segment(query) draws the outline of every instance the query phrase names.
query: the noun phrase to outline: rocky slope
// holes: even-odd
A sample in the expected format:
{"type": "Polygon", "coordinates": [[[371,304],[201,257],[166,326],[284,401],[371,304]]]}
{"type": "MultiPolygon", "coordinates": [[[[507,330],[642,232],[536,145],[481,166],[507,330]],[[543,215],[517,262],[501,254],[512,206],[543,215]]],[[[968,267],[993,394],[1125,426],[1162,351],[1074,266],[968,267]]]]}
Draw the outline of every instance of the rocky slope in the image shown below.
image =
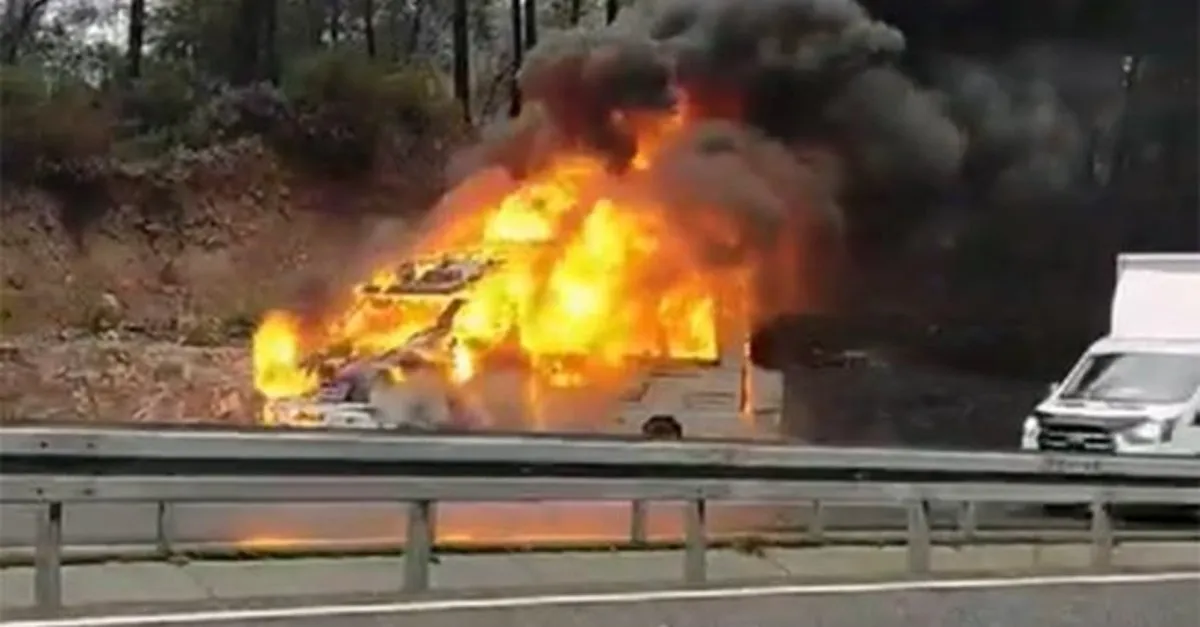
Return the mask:
{"type": "Polygon", "coordinates": [[[243,327],[265,308],[281,305],[312,286],[339,281],[363,255],[362,244],[382,232],[402,232],[406,217],[423,208],[432,192],[406,193],[387,181],[349,184],[308,180],[279,166],[257,143],[247,142],[227,149],[220,157],[194,156],[146,169],[129,166],[116,173],[104,193],[82,198],[6,186],[2,202],[3,297],[0,314],[6,336],[69,327],[99,330],[119,321],[124,325],[179,339],[243,327]]]}
{"type": "Polygon", "coordinates": [[[3,420],[85,421],[94,422],[204,422],[249,423],[255,415],[257,401],[251,383],[249,353],[238,347],[193,347],[173,343],[112,337],[44,338],[29,336],[9,340],[0,345],[0,404],[3,420]]]}

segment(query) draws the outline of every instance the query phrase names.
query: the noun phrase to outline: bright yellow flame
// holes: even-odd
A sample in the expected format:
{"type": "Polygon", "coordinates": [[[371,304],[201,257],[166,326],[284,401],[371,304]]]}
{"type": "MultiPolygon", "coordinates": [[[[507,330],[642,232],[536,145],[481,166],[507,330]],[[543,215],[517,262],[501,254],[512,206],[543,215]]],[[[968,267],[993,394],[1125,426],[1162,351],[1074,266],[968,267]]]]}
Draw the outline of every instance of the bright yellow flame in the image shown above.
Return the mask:
{"type": "MultiPolygon", "coordinates": [[[[434,327],[451,298],[465,298],[465,303],[449,323],[438,362],[443,367],[446,381],[463,385],[485,371],[484,358],[499,351],[515,351],[533,371],[529,398],[540,397],[539,388],[579,388],[626,375],[643,360],[716,361],[719,357],[719,337],[727,303],[738,306],[744,301],[743,269],[730,270],[727,275],[702,266],[641,171],[651,167],[656,149],[682,125],[679,116],[654,120],[620,120],[638,130],[641,149],[629,174],[614,174],[599,160],[590,156],[564,155],[528,178],[493,205],[469,206],[452,227],[430,233],[418,249],[434,260],[420,261],[405,271],[381,268],[357,291],[353,305],[329,320],[322,338],[313,338],[317,351],[336,345],[354,354],[376,354],[405,345],[417,332],[434,327]],[[447,257],[495,264],[439,295],[419,295],[394,289],[419,276],[438,274],[437,259],[447,257]]],[[[312,375],[299,370],[298,324],[284,313],[267,318],[255,339],[256,386],[273,399],[309,389],[316,383],[312,375]]]]}
{"type": "Polygon", "coordinates": [[[472,379],[475,373],[475,368],[470,354],[461,343],[455,343],[452,349],[452,380],[457,383],[463,383],[472,379]]]}
{"type": "Polygon", "coordinates": [[[301,359],[299,321],[289,313],[281,311],[271,311],[264,319],[254,334],[252,342],[252,358],[256,389],[266,397],[272,399],[287,397],[305,393],[313,389],[318,384],[315,375],[299,367],[301,359]]]}

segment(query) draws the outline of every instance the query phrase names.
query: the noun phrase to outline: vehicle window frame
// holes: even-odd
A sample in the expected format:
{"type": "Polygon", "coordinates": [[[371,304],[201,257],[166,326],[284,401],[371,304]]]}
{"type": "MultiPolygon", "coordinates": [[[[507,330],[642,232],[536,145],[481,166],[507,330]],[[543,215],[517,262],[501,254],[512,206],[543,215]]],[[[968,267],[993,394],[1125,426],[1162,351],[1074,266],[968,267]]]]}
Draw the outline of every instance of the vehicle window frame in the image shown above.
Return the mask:
{"type": "MultiPolygon", "coordinates": [[[[1074,367],[1069,375],[1058,388],[1055,392],[1055,399],[1070,401],[1077,401],[1088,400],[1075,388],[1082,388],[1081,381],[1099,360],[1107,357],[1115,360],[1125,356],[1179,356],[1200,359],[1200,356],[1183,353],[1164,352],[1140,350],[1121,351],[1087,352],[1074,367]]],[[[1194,406],[1200,398],[1200,384],[1192,393],[1178,402],[1194,406]]],[[[1152,404],[1158,402],[1166,403],[1171,401],[1139,401],[1131,400],[1127,402],[1152,404]]],[[[1200,407],[1196,411],[1200,415],[1200,407]]]]}

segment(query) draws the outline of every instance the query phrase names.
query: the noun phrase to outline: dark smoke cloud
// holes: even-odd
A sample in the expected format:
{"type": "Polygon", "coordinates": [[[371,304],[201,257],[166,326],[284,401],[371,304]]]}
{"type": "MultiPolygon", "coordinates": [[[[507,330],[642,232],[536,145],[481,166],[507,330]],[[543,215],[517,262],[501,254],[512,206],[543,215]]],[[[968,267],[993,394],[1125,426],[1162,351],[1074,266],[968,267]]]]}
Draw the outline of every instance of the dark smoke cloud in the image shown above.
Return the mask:
{"type": "MultiPolygon", "coordinates": [[[[614,24],[597,31],[575,30],[550,34],[529,55],[518,77],[527,110],[457,163],[459,174],[487,165],[502,165],[518,176],[540,166],[548,156],[565,147],[595,151],[620,172],[637,150],[633,132],[623,121],[638,110],[665,110],[678,105],[681,92],[690,112],[705,119],[661,155],[654,172],[666,196],[681,206],[715,207],[749,233],[769,234],[798,211],[804,224],[844,224],[851,248],[880,248],[902,240],[948,198],[1008,199],[1050,195],[1071,187],[1079,178],[1085,135],[1048,82],[1030,82],[967,58],[944,58],[919,82],[904,72],[905,36],[851,0],[648,0],[624,9],[614,24]]],[[[715,258],[738,253],[734,248],[716,246],[715,258]]]]}
{"type": "Polygon", "coordinates": [[[864,183],[885,184],[898,181],[943,183],[950,180],[958,173],[969,138],[952,123],[941,100],[934,95],[917,87],[908,79],[890,68],[870,68],[845,81],[844,89],[832,99],[826,109],[827,121],[838,128],[844,141],[843,149],[858,167],[858,174],[869,177],[864,183]]]}
{"type": "Polygon", "coordinates": [[[814,170],[784,146],[752,128],[728,120],[710,120],[693,125],[659,154],[650,173],[667,207],[678,213],[676,221],[679,228],[694,235],[694,241],[707,243],[697,251],[711,264],[736,263],[751,253],[776,243],[780,234],[779,226],[794,214],[813,217],[818,224],[835,224],[838,217],[832,211],[831,194],[824,193],[814,170]],[[712,213],[702,209],[718,209],[712,213]]]}
{"type": "Polygon", "coordinates": [[[609,156],[616,167],[624,166],[636,153],[636,142],[630,132],[619,127],[610,116],[615,111],[633,111],[638,109],[667,110],[676,104],[670,88],[670,76],[666,61],[651,42],[615,36],[607,32],[591,33],[579,31],[550,37],[531,52],[520,72],[519,85],[525,97],[543,107],[561,141],[593,148],[609,156]]]}
{"type": "MultiPolygon", "coordinates": [[[[1020,64],[990,65],[964,58],[945,58],[938,63],[935,80],[945,94],[951,115],[964,131],[971,147],[963,168],[965,177],[970,178],[994,201],[1010,204],[1035,200],[1072,188],[1084,173],[1088,135],[1048,77],[1020,64]]],[[[1119,76],[1110,71],[1110,93],[1119,91],[1119,76]]]]}
{"type": "Polygon", "coordinates": [[[452,159],[450,170],[451,183],[457,183],[477,169],[491,165],[502,165],[518,177],[543,165],[546,159],[565,148],[590,149],[607,156],[616,171],[625,167],[636,152],[636,140],[631,130],[622,128],[613,120],[613,113],[641,110],[670,111],[676,104],[670,83],[670,67],[655,44],[647,39],[621,35],[614,28],[600,31],[550,31],[526,58],[517,79],[526,105],[519,118],[495,125],[487,131],[481,144],[452,159]]]}

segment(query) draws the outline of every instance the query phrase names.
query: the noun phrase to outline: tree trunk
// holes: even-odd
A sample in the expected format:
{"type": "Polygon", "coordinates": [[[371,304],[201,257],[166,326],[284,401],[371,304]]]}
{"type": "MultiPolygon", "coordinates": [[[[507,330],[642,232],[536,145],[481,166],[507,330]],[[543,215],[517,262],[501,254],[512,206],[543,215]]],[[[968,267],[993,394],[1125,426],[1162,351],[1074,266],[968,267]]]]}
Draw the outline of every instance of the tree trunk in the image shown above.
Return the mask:
{"type": "Polygon", "coordinates": [[[278,85],[280,77],[280,65],[278,45],[279,0],[264,0],[264,11],[261,48],[264,56],[265,77],[272,85],[278,85]]]}
{"type": "Polygon", "coordinates": [[[325,27],[324,12],[320,5],[323,0],[304,0],[305,20],[305,27],[310,50],[320,49],[323,38],[323,32],[325,27]]]}
{"type": "Polygon", "coordinates": [[[15,64],[19,54],[19,48],[16,31],[21,7],[16,0],[7,0],[4,10],[3,21],[0,25],[0,45],[3,62],[10,65],[15,64]]]}
{"type": "Polygon", "coordinates": [[[3,47],[3,62],[8,65],[15,65],[19,59],[22,46],[30,34],[49,0],[8,0],[4,14],[3,47]]]}
{"type": "Polygon", "coordinates": [[[411,27],[408,37],[405,58],[408,59],[412,57],[417,53],[422,32],[425,4],[424,0],[417,0],[414,7],[411,22],[411,27]]]}
{"type": "Polygon", "coordinates": [[[129,79],[138,79],[141,75],[144,38],[144,32],[146,8],[145,0],[130,0],[130,13],[127,37],[127,74],[129,79]]]}
{"type": "Polygon", "coordinates": [[[569,24],[573,27],[578,26],[582,17],[582,0],[570,0],[569,11],[569,24]]]}
{"type": "Polygon", "coordinates": [[[513,63],[510,87],[510,116],[514,117],[520,114],[521,108],[521,101],[517,75],[523,61],[522,9],[520,0],[510,0],[510,27],[512,35],[512,45],[513,63]]]}
{"type": "Polygon", "coordinates": [[[606,22],[610,24],[615,21],[620,8],[619,0],[606,0],[606,22]]]}
{"type": "Polygon", "coordinates": [[[370,59],[375,59],[377,55],[375,25],[374,27],[375,13],[375,5],[374,0],[363,0],[362,13],[363,11],[363,25],[367,54],[370,59]]]}
{"type": "Polygon", "coordinates": [[[253,82],[261,76],[260,35],[263,19],[262,3],[258,0],[241,0],[239,4],[239,19],[234,28],[233,40],[235,53],[234,66],[230,68],[231,80],[234,84],[243,85],[253,82]]]}
{"type": "Polygon", "coordinates": [[[537,43],[538,35],[537,5],[536,0],[524,0],[524,16],[525,38],[525,50],[529,50],[535,47],[537,43]]]}
{"type": "Polygon", "coordinates": [[[400,12],[393,7],[386,10],[385,33],[385,37],[387,44],[387,54],[389,62],[394,62],[398,60],[400,56],[400,12]]]}
{"type": "Polygon", "coordinates": [[[471,118],[471,87],[469,54],[470,56],[468,0],[454,0],[452,32],[454,54],[453,65],[453,76],[455,95],[462,107],[464,119],[470,124],[471,118]]]}
{"type": "Polygon", "coordinates": [[[328,28],[331,44],[336,45],[340,40],[341,32],[342,10],[342,4],[341,0],[328,0],[329,11],[328,12],[328,28]]]}

